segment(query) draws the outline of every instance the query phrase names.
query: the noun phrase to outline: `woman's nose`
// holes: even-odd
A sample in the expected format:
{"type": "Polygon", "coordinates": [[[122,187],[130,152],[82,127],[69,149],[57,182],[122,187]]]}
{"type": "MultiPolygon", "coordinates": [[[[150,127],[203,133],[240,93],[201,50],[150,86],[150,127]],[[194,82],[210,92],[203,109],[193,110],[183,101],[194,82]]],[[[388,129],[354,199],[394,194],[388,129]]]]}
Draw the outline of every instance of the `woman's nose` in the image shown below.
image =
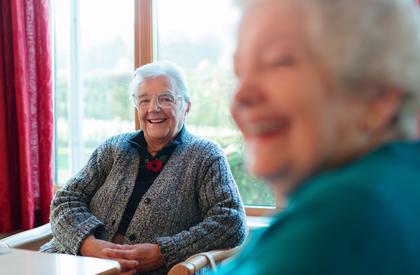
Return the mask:
{"type": "Polygon", "coordinates": [[[250,76],[249,77],[245,77],[239,80],[239,82],[232,98],[233,104],[237,104],[241,105],[246,106],[257,104],[263,99],[263,90],[256,77],[250,76]]]}
{"type": "Polygon", "coordinates": [[[160,107],[158,96],[153,96],[151,100],[149,106],[149,112],[156,111],[160,111],[161,108],[160,107]]]}

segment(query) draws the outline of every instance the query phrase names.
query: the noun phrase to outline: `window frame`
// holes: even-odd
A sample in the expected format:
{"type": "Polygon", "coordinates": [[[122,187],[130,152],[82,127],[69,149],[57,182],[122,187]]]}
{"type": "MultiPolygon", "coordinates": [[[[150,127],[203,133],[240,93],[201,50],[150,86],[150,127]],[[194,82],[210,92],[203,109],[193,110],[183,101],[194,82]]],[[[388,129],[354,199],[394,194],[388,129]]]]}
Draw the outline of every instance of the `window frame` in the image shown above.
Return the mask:
{"type": "MultiPolygon", "coordinates": [[[[154,54],[153,43],[153,4],[152,0],[135,0],[134,3],[135,8],[135,12],[134,19],[135,17],[134,30],[134,63],[135,69],[145,64],[152,62],[154,54]]],[[[134,112],[135,130],[140,130],[140,124],[138,116],[137,110],[138,109],[134,108],[134,112]]]]}
{"type": "MultiPolygon", "coordinates": [[[[156,53],[154,45],[155,45],[156,40],[154,40],[155,35],[153,27],[154,15],[155,17],[153,0],[134,0],[134,63],[134,68],[137,68],[145,64],[152,62],[156,53]]],[[[267,206],[259,206],[245,205],[246,216],[270,216],[284,208],[284,201],[278,192],[274,192],[275,200],[275,207],[267,206]]],[[[136,108],[133,108],[134,122],[134,130],[140,130],[140,125],[136,108]]],[[[53,190],[57,191],[63,188],[61,184],[56,183],[53,190]]]]}

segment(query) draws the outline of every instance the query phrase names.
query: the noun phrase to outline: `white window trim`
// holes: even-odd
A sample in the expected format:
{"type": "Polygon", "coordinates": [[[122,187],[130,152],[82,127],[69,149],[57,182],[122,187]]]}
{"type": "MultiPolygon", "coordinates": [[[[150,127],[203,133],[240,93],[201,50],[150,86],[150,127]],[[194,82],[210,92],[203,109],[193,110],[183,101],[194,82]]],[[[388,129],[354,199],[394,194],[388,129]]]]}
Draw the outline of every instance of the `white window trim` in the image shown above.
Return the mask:
{"type": "Polygon", "coordinates": [[[68,83],[69,97],[68,105],[69,115],[69,143],[70,165],[70,173],[74,174],[82,168],[83,164],[83,151],[84,145],[83,132],[83,128],[79,125],[82,120],[83,122],[84,112],[84,94],[80,70],[80,54],[79,50],[80,40],[80,29],[79,6],[79,0],[72,0],[70,3],[70,41],[69,64],[69,79],[68,83]]]}

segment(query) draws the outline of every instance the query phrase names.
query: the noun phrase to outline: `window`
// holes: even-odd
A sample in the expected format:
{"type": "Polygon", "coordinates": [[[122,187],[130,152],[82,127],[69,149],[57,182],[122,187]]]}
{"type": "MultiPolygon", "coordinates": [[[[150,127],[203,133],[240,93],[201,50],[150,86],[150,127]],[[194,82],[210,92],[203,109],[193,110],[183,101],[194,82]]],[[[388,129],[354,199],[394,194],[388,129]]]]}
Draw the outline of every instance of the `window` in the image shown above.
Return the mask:
{"type": "Polygon", "coordinates": [[[127,88],[133,72],[134,41],[132,27],[134,23],[133,5],[131,1],[114,1],[92,0],[87,1],[67,0],[54,0],[54,38],[55,60],[54,64],[55,76],[55,176],[55,182],[63,183],[83,166],[96,146],[107,138],[116,134],[133,130],[134,120],[133,110],[130,108],[129,93],[127,88]]]}
{"type": "Polygon", "coordinates": [[[245,205],[274,206],[274,196],[267,186],[262,185],[246,173],[243,160],[243,149],[241,137],[230,116],[228,107],[230,96],[236,85],[232,67],[232,56],[235,45],[235,30],[239,17],[239,12],[232,1],[220,0],[205,1],[185,0],[156,0],[114,1],[92,0],[88,1],[68,0],[54,0],[55,8],[55,64],[56,182],[63,183],[72,175],[78,171],[98,144],[112,135],[134,130],[134,113],[128,95],[128,86],[134,67],[152,60],[173,60],[185,70],[189,84],[193,103],[191,112],[187,119],[188,128],[193,132],[217,141],[225,151],[245,205]]]}
{"type": "Polygon", "coordinates": [[[174,61],[185,70],[189,84],[192,100],[192,109],[187,119],[189,128],[192,132],[209,138],[218,142],[224,150],[228,158],[233,173],[245,204],[252,205],[274,205],[273,193],[269,191],[267,186],[262,185],[246,173],[243,160],[243,148],[240,134],[234,125],[229,112],[229,106],[230,96],[236,85],[232,67],[232,59],[235,43],[236,24],[239,20],[239,11],[232,1],[220,0],[205,1],[187,0],[159,0],[155,2],[154,11],[155,16],[153,24],[155,36],[154,43],[154,59],[174,61]]]}

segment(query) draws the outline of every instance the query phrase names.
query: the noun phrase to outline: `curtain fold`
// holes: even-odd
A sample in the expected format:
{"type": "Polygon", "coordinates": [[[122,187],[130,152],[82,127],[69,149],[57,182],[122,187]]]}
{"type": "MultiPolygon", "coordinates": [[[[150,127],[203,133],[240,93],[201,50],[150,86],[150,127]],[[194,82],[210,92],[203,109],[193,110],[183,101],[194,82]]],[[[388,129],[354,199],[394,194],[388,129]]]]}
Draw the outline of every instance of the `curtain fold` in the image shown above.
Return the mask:
{"type": "Polygon", "coordinates": [[[2,0],[0,5],[0,233],[27,229],[48,222],[50,204],[53,190],[52,165],[53,118],[52,105],[51,59],[48,26],[48,0],[2,0]]]}

